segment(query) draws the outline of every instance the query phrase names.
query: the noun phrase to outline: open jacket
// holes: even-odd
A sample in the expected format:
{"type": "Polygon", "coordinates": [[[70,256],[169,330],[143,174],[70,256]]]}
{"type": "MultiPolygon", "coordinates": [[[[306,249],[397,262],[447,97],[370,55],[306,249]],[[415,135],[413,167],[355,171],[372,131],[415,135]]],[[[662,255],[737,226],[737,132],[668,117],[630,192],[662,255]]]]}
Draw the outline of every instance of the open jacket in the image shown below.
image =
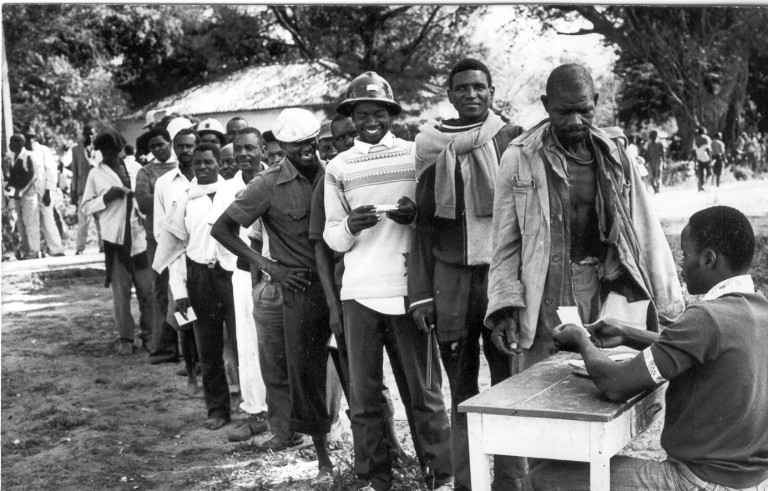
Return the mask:
{"type": "MultiPolygon", "coordinates": [[[[495,191],[492,242],[493,253],[490,267],[488,293],[489,301],[486,318],[504,308],[519,308],[519,344],[522,349],[530,348],[534,340],[550,260],[560,261],[551,257],[549,186],[545,166],[549,165],[554,173],[567,180],[567,164],[564,157],[557,149],[547,119],[514,140],[503,154],[495,191]]],[[[622,202],[614,204],[626,211],[627,220],[617,216],[618,232],[613,259],[629,276],[644,297],[652,300],[659,315],[670,318],[676,317],[685,307],[674,261],[660,223],[646,194],[636,167],[629,161],[623,145],[624,134],[617,128],[600,129],[592,127],[591,132],[596,144],[608,149],[610,158],[606,158],[607,171],[616,188],[605,193],[606,199],[617,199],[622,202]]]]}
{"type": "MultiPolygon", "coordinates": [[[[108,166],[102,162],[92,169],[87,178],[82,200],[82,206],[84,213],[96,216],[99,221],[103,240],[119,245],[123,245],[125,238],[126,216],[126,195],[105,205],[103,198],[104,194],[113,186],[124,187],[118,175],[108,166]]],[[[131,230],[131,257],[146,251],[146,238],[142,220],[139,216],[137,205],[134,200],[130,218],[131,230]]],[[[136,176],[141,166],[136,163],[125,162],[125,164],[131,183],[131,189],[134,190],[136,185],[136,176]]]]}

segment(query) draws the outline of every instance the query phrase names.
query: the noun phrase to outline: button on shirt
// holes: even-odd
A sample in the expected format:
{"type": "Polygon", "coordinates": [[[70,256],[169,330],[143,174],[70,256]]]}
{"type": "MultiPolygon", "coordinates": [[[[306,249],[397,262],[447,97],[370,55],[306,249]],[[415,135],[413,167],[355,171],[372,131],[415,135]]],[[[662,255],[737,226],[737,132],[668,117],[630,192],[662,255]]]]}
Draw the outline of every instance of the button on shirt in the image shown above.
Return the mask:
{"type": "Polygon", "coordinates": [[[196,183],[196,177],[190,181],[185,177],[177,167],[177,168],[159,177],[155,183],[153,229],[155,240],[159,241],[160,235],[166,214],[176,197],[187,190],[191,185],[196,183]]]}
{"type": "Polygon", "coordinates": [[[324,182],[324,172],[319,163],[316,176],[312,182],[298,172],[286,158],[281,162],[258,174],[254,178],[225,211],[230,217],[244,227],[250,227],[258,218],[262,219],[265,228],[269,236],[271,257],[283,266],[309,269],[316,273],[314,251],[308,235],[312,193],[316,184],[324,182]]]}

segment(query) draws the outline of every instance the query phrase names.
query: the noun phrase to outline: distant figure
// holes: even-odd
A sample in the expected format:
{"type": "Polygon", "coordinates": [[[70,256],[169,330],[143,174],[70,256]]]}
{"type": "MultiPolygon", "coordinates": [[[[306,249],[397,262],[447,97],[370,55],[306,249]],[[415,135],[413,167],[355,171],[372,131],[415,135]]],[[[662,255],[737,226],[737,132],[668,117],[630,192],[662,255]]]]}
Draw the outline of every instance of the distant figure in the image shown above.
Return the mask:
{"type": "Polygon", "coordinates": [[[133,146],[129,144],[126,144],[123,150],[124,156],[125,154],[124,160],[125,162],[130,163],[136,163],[135,152],[135,150],[133,146]]]}
{"type": "MultiPolygon", "coordinates": [[[[62,158],[64,165],[70,166],[72,177],[70,187],[70,202],[77,207],[76,244],[76,255],[82,254],[86,246],[90,217],[82,211],[81,203],[86,181],[91,169],[101,161],[101,155],[93,148],[92,139],[93,131],[90,125],[85,125],[83,129],[82,140],[71,148],[62,158]]],[[[96,224],[100,251],[104,251],[101,241],[101,233],[98,220],[94,220],[96,224]]]]}
{"type": "Polygon", "coordinates": [[[713,180],[718,188],[719,187],[721,175],[723,168],[726,163],[725,145],[722,139],[722,133],[718,132],[712,141],[711,146],[713,162],[713,180]]]}
{"type": "Polygon", "coordinates": [[[698,187],[699,192],[704,191],[704,181],[710,177],[710,168],[712,159],[711,140],[706,133],[706,128],[700,126],[697,131],[697,135],[694,140],[694,154],[696,162],[696,171],[698,187]]]}
{"type": "Polygon", "coordinates": [[[649,180],[655,193],[659,193],[662,180],[662,174],[663,170],[666,165],[666,150],[663,144],[656,139],[658,134],[656,130],[652,130],[649,135],[649,141],[645,149],[645,157],[649,175],[649,180]]]}
{"type": "Polygon", "coordinates": [[[38,202],[39,222],[49,254],[53,256],[64,256],[64,249],[60,234],[55,222],[52,194],[57,186],[58,180],[56,159],[48,146],[39,143],[37,134],[29,126],[25,132],[26,140],[26,149],[31,152],[36,169],[35,189],[38,195],[38,202]]]}
{"type": "Polygon", "coordinates": [[[210,142],[220,147],[220,148],[226,144],[226,139],[224,127],[222,126],[220,122],[213,118],[209,118],[201,122],[197,126],[197,131],[201,142],[210,142]]]}
{"type": "Polygon", "coordinates": [[[271,167],[285,159],[286,155],[284,150],[274,136],[272,131],[267,131],[263,133],[266,150],[265,154],[263,158],[267,166],[271,167]]]}
{"type": "Polygon", "coordinates": [[[242,129],[248,127],[248,123],[243,117],[237,116],[229,120],[226,125],[226,131],[225,140],[226,144],[232,143],[237,132],[242,129]]]}

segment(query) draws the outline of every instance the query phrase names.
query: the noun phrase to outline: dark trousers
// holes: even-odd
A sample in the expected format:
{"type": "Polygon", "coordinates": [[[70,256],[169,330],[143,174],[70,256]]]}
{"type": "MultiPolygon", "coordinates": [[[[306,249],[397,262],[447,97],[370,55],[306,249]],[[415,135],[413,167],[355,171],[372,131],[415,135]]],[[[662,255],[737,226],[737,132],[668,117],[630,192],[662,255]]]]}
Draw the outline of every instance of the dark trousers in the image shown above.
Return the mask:
{"type": "MultiPolygon", "coordinates": [[[[487,269],[482,270],[478,268],[474,271],[470,288],[465,325],[468,331],[466,336],[455,342],[440,343],[440,355],[449,380],[451,396],[451,451],[456,490],[471,490],[470,466],[467,427],[467,414],[457,410],[459,404],[479,393],[478,380],[480,364],[480,350],[479,341],[482,336],[484,353],[488,363],[491,377],[492,386],[513,375],[510,358],[499,351],[493,344],[491,338],[492,331],[486,328],[483,323],[487,305],[487,269]]],[[[521,489],[522,483],[527,471],[527,463],[525,458],[496,455],[494,459],[494,489],[509,491],[521,489]]]]}
{"type": "Polygon", "coordinates": [[[329,313],[320,281],[316,279],[302,292],[294,292],[283,289],[283,321],[291,404],[290,430],[314,436],[326,435],[330,430],[332,419],[328,413],[326,402],[326,378],[327,362],[329,354],[327,345],[330,338],[329,313]]]}
{"type": "Polygon", "coordinates": [[[268,420],[271,432],[278,437],[285,438],[290,437],[289,423],[291,411],[290,389],[289,384],[285,340],[283,329],[283,302],[282,289],[277,285],[270,283],[262,276],[261,281],[253,288],[253,316],[256,325],[260,367],[267,394],[268,420]]]}
{"type": "MultiPolygon", "coordinates": [[[[169,274],[167,269],[160,274],[153,271],[154,285],[154,315],[152,329],[152,340],[149,347],[150,351],[149,359],[151,363],[160,363],[168,361],[177,361],[179,357],[178,346],[178,336],[175,329],[165,321],[168,311],[168,288],[169,274]]],[[[147,237],[147,253],[149,264],[153,262],[158,243],[147,237]]]]}
{"type": "Polygon", "coordinates": [[[232,273],[225,270],[217,264],[212,268],[187,259],[187,288],[190,302],[198,318],[193,327],[201,368],[204,396],[209,418],[220,417],[230,420],[230,398],[223,357],[223,341],[225,324],[234,340],[235,316],[231,279],[232,273]]]}
{"type": "Polygon", "coordinates": [[[709,178],[710,174],[710,162],[697,161],[696,168],[697,181],[698,191],[702,191],[704,188],[704,182],[709,178]]]}
{"type": "Polygon", "coordinates": [[[450,454],[450,427],[443,400],[441,389],[442,382],[439,361],[435,355],[431,361],[432,378],[430,386],[426,385],[426,368],[429,337],[418,329],[411,317],[407,315],[385,315],[370,309],[353,300],[343,301],[345,330],[350,372],[350,408],[355,454],[355,471],[359,480],[377,481],[388,485],[392,480],[391,461],[382,432],[383,415],[381,401],[383,381],[383,347],[388,345],[404,369],[411,409],[413,413],[416,438],[419,442],[425,463],[430,472],[428,485],[435,487],[452,481],[452,474],[450,454]]]}
{"type": "MultiPolygon", "coordinates": [[[[425,464],[422,450],[418,439],[409,391],[405,371],[393,346],[385,344],[394,378],[405,410],[415,452],[420,465],[424,468],[425,464]]],[[[351,408],[350,393],[349,359],[344,334],[336,337],[338,349],[330,350],[332,359],[337,370],[344,394],[349,407],[351,408]]],[[[382,410],[385,417],[390,418],[394,416],[394,407],[388,387],[382,383],[382,410]]]]}

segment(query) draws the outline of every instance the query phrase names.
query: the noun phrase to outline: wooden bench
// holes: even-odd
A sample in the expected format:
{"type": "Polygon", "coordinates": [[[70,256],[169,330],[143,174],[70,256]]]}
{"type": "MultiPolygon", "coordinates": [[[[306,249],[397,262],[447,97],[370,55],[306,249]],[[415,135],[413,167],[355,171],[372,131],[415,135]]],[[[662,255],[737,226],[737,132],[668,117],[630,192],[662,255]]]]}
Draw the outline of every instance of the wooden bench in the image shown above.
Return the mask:
{"type": "Polygon", "coordinates": [[[472,487],[476,491],[491,490],[488,456],[493,454],[563,460],[590,462],[590,487],[593,491],[610,490],[610,458],[627,445],[634,437],[647,429],[662,413],[666,383],[623,403],[613,403],[605,399],[590,379],[576,374],[568,360],[580,358],[578,354],[559,353],[504,381],[459,405],[459,410],[467,413],[472,487]]]}

